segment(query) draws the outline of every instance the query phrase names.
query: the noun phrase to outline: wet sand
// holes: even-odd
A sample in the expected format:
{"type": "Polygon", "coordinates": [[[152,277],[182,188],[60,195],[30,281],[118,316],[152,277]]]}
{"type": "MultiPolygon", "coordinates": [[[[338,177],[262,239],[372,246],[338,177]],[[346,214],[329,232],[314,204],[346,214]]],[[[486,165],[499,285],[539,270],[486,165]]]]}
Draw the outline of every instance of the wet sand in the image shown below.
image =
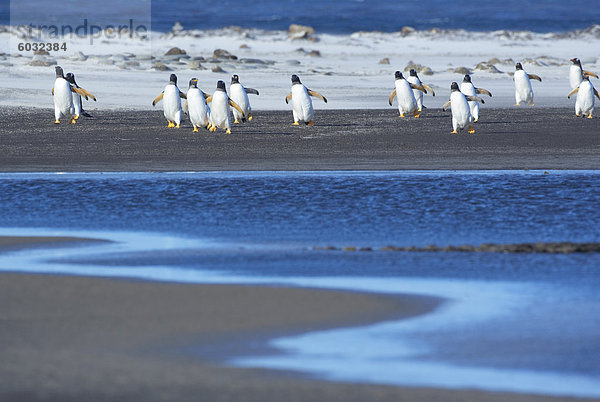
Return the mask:
{"type": "Polygon", "coordinates": [[[474,134],[451,135],[450,112],[427,108],[420,118],[398,118],[397,108],[391,107],[383,110],[316,110],[315,127],[293,127],[291,111],[255,111],[253,122],[234,126],[230,136],[221,131],[193,133],[189,121],[184,122],[181,129],[168,129],[161,110],[137,111],[91,111],[93,118],[82,117],[76,125],[54,124],[53,110],[47,109],[0,108],[0,117],[4,123],[0,133],[0,172],[34,171],[173,171],[258,170],[298,170],[483,169],[600,169],[600,119],[578,119],[570,108],[558,109],[531,107],[496,109],[483,109],[474,134]]]}
{"type": "Polygon", "coordinates": [[[410,296],[395,297],[334,291],[292,288],[221,285],[189,285],[81,277],[1,273],[0,281],[0,401],[184,401],[199,400],[222,401],[391,401],[571,401],[575,399],[463,390],[448,390],[341,383],[314,380],[295,373],[226,367],[218,363],[227,355],[245,353],[267,353],[266,341],[274,336],[325,328],[353,325],[426,313],[437,305],[437,300],[410,296]]]}

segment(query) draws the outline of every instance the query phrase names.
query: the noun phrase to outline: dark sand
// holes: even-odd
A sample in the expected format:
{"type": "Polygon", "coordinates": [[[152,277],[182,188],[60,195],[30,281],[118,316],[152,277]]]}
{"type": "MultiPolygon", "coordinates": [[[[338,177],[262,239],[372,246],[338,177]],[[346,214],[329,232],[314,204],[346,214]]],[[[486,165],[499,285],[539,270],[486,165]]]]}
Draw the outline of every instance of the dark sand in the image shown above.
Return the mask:
{"type": "Polygon", "coordinates": [[[302,332],[313,329],[364,323],[425,313],[438,303],[432,299],[413,297],[388,297],[366,294],[293,288],[172,284],[79,277],[11,274],[2,273],[0,280],[0,401],[267,401],[514,401],[568,401],[576,399],[483,392],[350,384],[314,380],[287,372],[226,367],[214,362],[226,355],[265,350],[265,343],[271,336],[302,332]]]}
{"type": "Polygon", "coordinates": [[[180,129],[168,129],[161,110],[119,112],[115,111],[93,111],[94,118],[82,117],[76,125],[53,125],[53,110],[47,109],[0,108],[0,119],[4,122],[0,131],[0,171],[193,171],[236,170],[294,170],[487,169],[600,169],[600,119],[576,118],[570,108],[553,109],[533,107],[494,109],[484,109],[475,134],[450,135],[451,127],[450,113],[435,109],[426,110],[419,119],[411,118],[399,119],[396,107],[382,110],[316,110],[316,126],[291,127],[292,116],[290,111],[254,111],[254,121],[233,127],[231,136],[222,131],[193,133],[187,120],[180,129]]]}

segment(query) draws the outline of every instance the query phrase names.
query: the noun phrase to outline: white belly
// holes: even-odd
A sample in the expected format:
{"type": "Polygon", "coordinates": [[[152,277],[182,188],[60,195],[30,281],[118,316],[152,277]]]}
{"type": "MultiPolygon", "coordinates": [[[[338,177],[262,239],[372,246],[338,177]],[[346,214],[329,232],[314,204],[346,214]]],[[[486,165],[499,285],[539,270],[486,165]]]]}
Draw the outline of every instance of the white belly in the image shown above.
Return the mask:
{"type": "Polygon", "coordinates": [[[453,120],[455,121],[458,128],[465,128],[467,124],[471,123],[471,118],[470,109],[467,101],[464,95],[459,91],[455,92],[452,92],[450,100],[451,100],[451,108],[453,120]]]}
{"type": "Polygon", "coordinates": [[[417,108],[416,100],[412,89],[407,81],[403,79],[399,79],[395,81],[396,92],[396,96],[398,104],[398,109],[401,114],[414,112],[417,108]]]}
{"type": "Polygon", "coordinates": [[[226,129],[230,128],[230,113],[229,98],[226,92],[222,91],[216,91],[213,95],[211,106],[210,118],[212,123],[217,127],[226,129]]]}
{"type": "MultiPolygon", "coordinates": [[[[244,112],[244,116],[247,116],[251,111],[249,99],[247,94],[243,88],[241,84],[237,83],[231,85],[230,90],[230,96],[231,100],[240,106],[240,107],[244,112]]],[[[243,118],[241,114],[237,109],[233,108],[232,110],[234,115],[236,119],[243,118]]]]}
{"type": "Polygon", "coordinates": [[[55,112],[59,112],[59,114],[70,118],[74,111],[73,99],[71,90],[70,85],[65,79],[61,78],[56,78],[54,86],[54,97],[55,112]]]}
{"type": "Polygon", "coordinates": [[[178,87],[174,85],[170,84],[165,87],[163,98],[163,110],[165,118],[169,121],[179,124],[181,123],[181,118],[182,112],[181,101],[178,87]]]}
{"type": "Polygon", "coordinates": [[[579,86],[579,90],[577,94],[576,102],[575,106],[576,114],[582,114],[582,113],[586,115],[592,112],[594,108],[595,99],[594,98],[593,87],[590,82],[583,81],[579,86]]]}
{"type": "Polygon", "coordinates": [[[201,91],[197,88],[190,88],[187,93],[188,111],[192,124],[198,127],[203,127],[207,125],[208,121],[208,110],[206,102],[204,97],[201,91]]]}
{"type": "Polygon", "coordinates": [[[577,88],[582,81],[582,72],[580,67],[575,65],[571,65],[570,68],[569,75],[569,79],[571,90],[577,88]]]}
{"type": "Polygon", "coordinates": [[[533,92],[530,80],[526,72],[522,70],[517,70],[514,75],[515,91],[515,96],[517,103],[524,102],[533,102],[533,92]]]}
{"type": "Polygon", "coordinates": [[[314,119],[314,111],[311,99],[305,86],[301,84],[296,84],[292,86],[292,105],[293,109],[294,117],[296,121],[308,122],[314,119]]]}

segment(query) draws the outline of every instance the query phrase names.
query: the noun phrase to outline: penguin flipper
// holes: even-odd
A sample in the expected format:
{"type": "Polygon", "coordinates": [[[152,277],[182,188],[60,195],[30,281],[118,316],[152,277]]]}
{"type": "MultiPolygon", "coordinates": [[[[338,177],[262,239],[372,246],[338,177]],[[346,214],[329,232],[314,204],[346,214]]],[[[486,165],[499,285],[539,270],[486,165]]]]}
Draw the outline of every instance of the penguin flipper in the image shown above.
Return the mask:
{"type": "Polygon", "coordinates": [[[600,95],[596,89],[594,87],[593,91],[595,96],[600,100],[600,95]]]}
{"type": "Polygon", "coordinates": [[[412,89],[416,89],[421,91],[425,93],[425,94],[427,93],[426,89],[422,86],[411,83],[410,82],[410,86],[412,89]]]}
{"type": "Polygon", "coordinates": [[[476,93],[481,94],[485,94],[491,97],[492,97],[491,91],[490,93],[488,90],[481,88],[477,88],[476,91],[476,93]]]}
{"type": "Polygon", "coordinates": [[[468,101],[474,101],[479,102],[483,104],[485,103],[483,99],[479,97],[475,96],[470,96],[468,95],[464,97],[466,97],[468,101]]]}
{"type": "Polygon", "coordinates": [[[289,93],[286,97],[285,99],[286,103],[287,104],[288,104],[292,97],[292,93],[289,93]]]}
{"type": "Polygon", "coordinates": [[[568,99],[570,99],[570,97],[579,91],[579,87],[576,88],[567,95],[568,99]]]}
{"type": "Polygon", "coordinates": [[[538,76],[534,74],[528,74],[528,76],[530,79],[534,79],[539,81],[542,82],[542,79],[538,76]]]}
{"type": "Polygon", "coordinates": [[[447,101],[442,107],[442,111],[443,109],[444,111],[449,107],[451,106],[451,101],[447,101]]]}
{"type": "Polygon", "coordinates": [[[396,90],[394,89],[390,95],[389,98],[389,105],[392,106],[392,103],[395,96],[396,98],[396,90]]]}
{"type": "Polygon", "coordinates": [[[311,96],[317,97],[321,99],[326,103],[327,103],[327,99],[323,96],[317,92],[312,90],[308,90],[308,94],[311,96]]]}
{"type": "Polygon", "coordinates": [[[87,100],[88,98],[86,94],[82,89],[71,86],[71,91],[74,92],[75,92],[82,96],[87,100]]]}
{"type": "Polygon", "coordinates": [[[179,94],[180,98],[187,99],[187,95],[180,91],[179,90],[179,94]]]}
{"type": "Polygon", "coordinates": [[[229,104],[234,108],[239,111],[242,115],[243,116],[245,116],[245,114],[244,112],[238,104],[233,101],[234,100],[229,99],[229,104]]]}
{"type": "Polygon", "coordinates": [[[51,91],[51,93],[54,97],[54,86],[51,91]]]}
{"type": "Polygon", "coordinates": [[[255,90],[257,89],[249,88],[245,88],[245,89],[248,94],[252,94],[259,95],[259,91],[255,90]]]}
{"type": "Polygon", "coordinates": [[[596,78],[600,78],[599,77],[597,74],[587,71],[586,72],[584,69],[583,74],[590,76],[592,76],[596,78]]]}
{"type": "Polygon", "coordinates": [[[208,104],[208,103],[212,102],[213,98],[210,94],[206,99],[206,103],[208,104]]]}
{"type": "MultiPolygon", "coordinates": [[[[430,91],[433,97],[434,95],[435,97],[435,93],[433,89],[429,86],[425,84],[421,83],[421,86],[428,91],[430,91]]],[[[427,93],[426,91],[425,93],[427,93]]]]}
{"type": "Polygon", "coordinates": [[[88,97],[94,99],[92,100],[96,101],[96,97],[88,91],[78,86],[76,87],[86,94],[86,100],[88,100],[88,97]]]}
{"type": "Polygon", "coordinates": [[[160,94],[153,100],[152,105],[155,106],[157,102],[158,103],[161,99],[162,100],[164,95],[164,91],[162,92],[160,93],[162,94],[160,94]]]}

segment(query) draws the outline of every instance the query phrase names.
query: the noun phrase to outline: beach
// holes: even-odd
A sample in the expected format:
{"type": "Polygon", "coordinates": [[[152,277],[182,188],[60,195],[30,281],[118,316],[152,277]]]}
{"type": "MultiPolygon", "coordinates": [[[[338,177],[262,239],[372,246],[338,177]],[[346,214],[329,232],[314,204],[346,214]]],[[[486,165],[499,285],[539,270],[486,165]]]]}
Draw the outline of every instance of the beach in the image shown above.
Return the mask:
{"type": "Polygon", "coordinates": [[[2,343],[0,372],[2,380],[0,399],[8,401],[67,401],[90,400],[120,401],[131,400],[157,401],[188,400],[302,401],[319,400],[344,401],[498,401],[574,401],[580,399],[479,391],[400,387],[321,381],[287,372],[226,367],[218,363],[225,356],[266,348],[266,340],[273,336],[341,326],[364,324],[384,319],[408,317],[425,313],[438,305],[434,299],[411,296],[390,296],[309,289],[223,285],[187,285],[101,278],[3,273],[0,277],[0,339],[2,343]]]}
{"type": "Polygon", "coordinates": [[[528,107],[482,109],[480,121],[475,124],[476,133],[449,134],[452,129],[450,112],[427,108],[419,118],[399,118],[397,108],[370,110],[316,110],[315,127],[294,126],[291,111],[256,111],[251,122],[232,126],[232,135],[226,135],[222,129],[212,134],[204,129],[194,134],[188,120],[178,129],[169,129],[161,111],[93,111],[93,118],[81,117],[76,125],[54,124],[52,109],[0,108],[0,116],[5,123],[0,133],[0,172],[196,171],[345,170],[376,170],[573,169],[597,169],[600,165],[600,120],[577,118],[571,109],[528,107]]]}

